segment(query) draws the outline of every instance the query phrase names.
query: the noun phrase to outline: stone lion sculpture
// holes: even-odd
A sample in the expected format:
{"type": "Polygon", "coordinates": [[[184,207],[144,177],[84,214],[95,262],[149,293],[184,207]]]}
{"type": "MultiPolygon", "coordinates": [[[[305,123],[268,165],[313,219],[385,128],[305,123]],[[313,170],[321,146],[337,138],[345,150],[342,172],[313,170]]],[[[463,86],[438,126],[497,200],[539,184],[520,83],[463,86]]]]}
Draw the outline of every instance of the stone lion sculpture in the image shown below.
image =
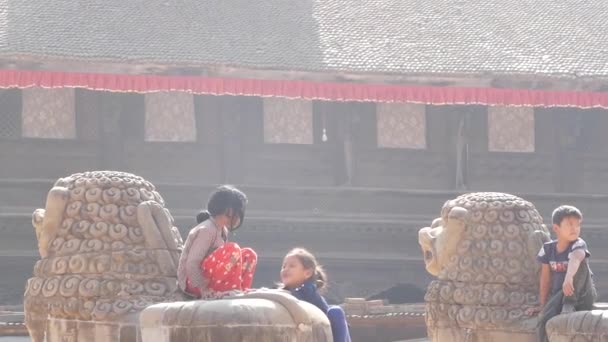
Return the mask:
{"type": "Polygon", "coordinates": [[[160,302],[183,299],[176,285],[176,271],[183,242],[170,214],[164,206],[164,201],[151,183],[138,176],[120,172],[99,171],[75,174],[58,180],[48,194],[45,209],[37,209],[32,216],[41,259],[35,264],[33,277],[28,280],[24,296],[25,321],[33,342],[49,341],[93,341],[101,335],[105,341],[136,341],[138,313],[149,305],[160,302]]]}
{"type": "Polygon", "coordinates": [[[330,323],[326,315],[314,305],[298,300],[286,292],[278,290],[258,290],[243,295],[212,301],[194,301],[156,304],[145,309],[140,316],[140,323],[142,340],[148,342],[211,342],[215,341],[268,342],[329,342],[333,340],[330,323]]]}
{"type": "Polygon", "coordinates": [[[550,238],[541,216],[531,203],[515,196],[499,193],[470,193],[446,202],[441,210],[441,217],[433,221],[432,226],[419,230],[419,242],[422,248],[427,271],[438,278],[428,286],[425,298],[427,327],[430,340],[436,342],[491,341],[495,342],[510,341],[532,342],[536,340],[536,317],[526,316],[525,309],[538,305],[539,265],[534,260],[543,243],[550,238]]]}

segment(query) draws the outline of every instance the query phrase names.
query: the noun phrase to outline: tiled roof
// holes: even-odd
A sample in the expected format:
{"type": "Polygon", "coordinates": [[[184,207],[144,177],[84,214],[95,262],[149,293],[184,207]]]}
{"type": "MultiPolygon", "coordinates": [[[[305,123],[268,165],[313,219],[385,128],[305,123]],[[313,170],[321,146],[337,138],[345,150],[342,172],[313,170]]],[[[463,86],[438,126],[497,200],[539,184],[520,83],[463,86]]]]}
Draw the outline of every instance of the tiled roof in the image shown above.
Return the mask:
{"type": "Polygon", "coordinates": [[[608,76],[608,1],[602,0],[260,0],[81,0],[0,0],[0,57],[9,58],[18,56],[72,58],[95,61],[146,62],[161,64],[201,66],[232,66],[258,69],[406,74],[417,73],[491,73],[596,76],[608,76]]]}

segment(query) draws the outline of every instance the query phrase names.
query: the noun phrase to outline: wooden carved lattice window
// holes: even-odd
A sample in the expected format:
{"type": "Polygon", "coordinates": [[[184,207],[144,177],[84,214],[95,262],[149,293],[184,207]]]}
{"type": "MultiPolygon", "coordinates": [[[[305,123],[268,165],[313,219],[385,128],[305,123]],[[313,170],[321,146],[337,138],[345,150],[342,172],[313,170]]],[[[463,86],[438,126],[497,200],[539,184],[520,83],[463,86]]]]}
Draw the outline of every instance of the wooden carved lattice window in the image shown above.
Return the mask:
{"type": "Polygon", "coordinates": [[[275,98],[264,98],[264,142],[269,143],[302,144],[313,144],[313,115],[312,102],[304,100],[295,100],[275,98]]]}
{"type": "Polygon", "coordinates": [[[493,106],[488,108],[488,150],[495,152],[535,152],[535,132],[534,109],[529,107],[507,107],[493,106]]]}
{"type": "Polygon", "coordinates": [[[68,88],[45,89],[37,88],[27,88],[22,91],[22,100],[23,104],[22,113],[22,136],[32,138],[73,139],[76,137],[76,127],[75,112],[74,89],[68,88]]]}
{"type": "Polygon", "coordinates": [[[403,104],[381,103],[376,106],[378,147],[390,148],[426,149],[426,116],[425,105],[419,104],[403,104]]]}
{"type": "Polygon", "coordinates": [[[152,141],[179,142],[189,142],[196,141],[197,136],[193,96],[191,94],[179,92],[161,92],[145,94],[145,141],[152,141]]]}

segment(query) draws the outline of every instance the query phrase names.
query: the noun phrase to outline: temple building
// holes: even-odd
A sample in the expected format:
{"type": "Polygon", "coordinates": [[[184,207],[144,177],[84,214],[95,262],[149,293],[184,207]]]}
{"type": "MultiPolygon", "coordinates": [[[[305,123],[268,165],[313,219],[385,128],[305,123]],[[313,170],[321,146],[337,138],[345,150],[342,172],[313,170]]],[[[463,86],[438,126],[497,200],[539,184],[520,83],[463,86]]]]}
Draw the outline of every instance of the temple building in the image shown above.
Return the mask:
{"type": "MultiPolygon", "coordinates": [[[[546,218],[554,207],[566,201],[581,208],[586,218],[582,236],[588,240],[595,260],[606,261],[608,254],[599,249],[607,239],[608,205],[608,53],[608,3],[537,0],[532,8],[503,0],[439,1],[372,0],[359,3],[345,0],[251,1],[74,1],[0,0],[0,271],[16,275],[0,278],[0,304],[19,304],[24,283],[37,257],[30,213],[42,205],[53,182],[59,177],[86,170],[111,169],[133,172],[157,184],[185,237],[213,186],[222,183],[237,184],[250,198],[246,224],[233,239],[256,248],[261,258],[256,286],[271,286],[278,278],[280,259],[293,246],[308,247],[328,267],[331,283],[329,298],[338,303],[346,297],[363,297],[403,282],[424,289],[428,281],[415,233],[437,216],[442,203],[460,193],[474,190],[513,192],[536,204],[546,218]]],[[[608,293],[606,262],[593,264],[603,299],[608,293]]]]}

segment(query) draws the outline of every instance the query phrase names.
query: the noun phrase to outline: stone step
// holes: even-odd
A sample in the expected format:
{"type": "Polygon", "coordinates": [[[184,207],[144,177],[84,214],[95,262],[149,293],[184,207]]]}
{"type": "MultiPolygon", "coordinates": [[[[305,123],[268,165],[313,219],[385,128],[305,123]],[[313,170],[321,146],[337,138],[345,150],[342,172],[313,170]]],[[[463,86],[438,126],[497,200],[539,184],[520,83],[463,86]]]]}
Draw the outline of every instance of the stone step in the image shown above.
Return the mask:
{"type": "MultiPolygon", "coordinates": [[[[308,246],[321,252],[339,255],[346,259],[359,260],[363,258],[375,258],[398,259],[402,260],[407,257],[419,258],[419,248],[417,244],[416,232],[422,226],[422,222],[410,221],[374,222],[352,220],[279,218],[270,218],[248,217],[244,226],[237,231],[235,236],[230,238],[244,245],[250,245],[265,249],[265,255],[281,259],[287,248],[298,246],[308,246]]],[[[36,240],[29,215],[5,215],[0,217],[0,254],[9,255],[36,255],[36,240]]],[[[176,217],[176,224],[184,239],[194,224],[194,219],[176,217]]]]}
{"type": "MultiPolygon", "coordinates": [[[[369,215],[383,215],[387,214],[398,215],[402,213],[422,214],[434,216],[438,214],[443,203],[447,199],[454,197],[453,193],[409,191],[371,188],[309,187],[282,187],[238,186],[246,192],[249,198],[248,210],[255,210],[272,212],[274,217],[283,213],[297,213],[304,216],[332,216],[348,214],[369,215]],[[415,206],[415,202],[408,203],[423,193],[427,193],[424,197],[433,202],[432,209],[428,214],[420,212],[415,206]]],[[[0,179],[0,207],[16,207],[37,208],[43,206],[48,191],[52,186],[54,180],[16,180],[0,179]]],[[[176,184],[157,184],[157,188],[167,203],[167,207],[173,210],[185,209],[191,212],[203,207],[215,186],[211,185],[176,184]]]]}
{"type": "Polygon", "coordinates": [[[604,302],[598,302],[593,305],[593,310],[600,310],[604,311],[608,310],[608,303],[604,302]]]}
{"type": "Polygon", "coordinates": [[[23,321],[24,317],[24,316],[23,312],[0,312],[0,322],[18,322],[23,321]]]}
{"type": "MultiPolygon", "coordinates": [[[[239,186],[248,194],[249,200],[248,211],[266,212],[270,216],[334,217],[353,216],[395,217],[416,215],[420,217],[437,217],[444,202],[457,196],[459,192],[451,191],[415,190],[379,188],[347,187],[301,187],[239,186]]],[[[608,220],[608,212],[604,211],[608,203],[608,195],[539,193],[541,194],[518,194],[522,197],[534,203],[548,222],[553,209],[561,204],[567,203],[580,207],[586,218],[599,222],[608,220]]],[[[47,192],[55,180],[35,179],[16,180],[12,179],[0,179],[0,207],[13,207],[36,208],[43,207],[47,192]]],[[[209,194],[213,191],[215,185],[206,185],[175,183],[156,183],[157,188],[167,203],[167,207],[176,213],[183,210],[187,215],[192,215],[205,204],[209,194]]]]}
{"type": "MultiPolygon", "coordinates": [[[[251,210],[247,209],[247,219],[280,221],[287,222],[340,222],[349,223],[353,222],[366,223],[388,223],[413,222],[423,224],[431,224],[430,217],[426,215],[406,214],[382,214],[382,215],[363,213],[339,213],[331,215],[326,213],[322,213],[316,212],[311,214],[303,211],[281,212],[262,210],[251,210]]],[[[15,217],[31,218],[32,214],[36,207],[12,206],[0,206],[0,218],[4,217],[8,218],[15,217]]],[[[194,208],[184,209],[175,209],[169,208],[173,217],[177,220],[193,220],[199,210],[194,208]]]]}

